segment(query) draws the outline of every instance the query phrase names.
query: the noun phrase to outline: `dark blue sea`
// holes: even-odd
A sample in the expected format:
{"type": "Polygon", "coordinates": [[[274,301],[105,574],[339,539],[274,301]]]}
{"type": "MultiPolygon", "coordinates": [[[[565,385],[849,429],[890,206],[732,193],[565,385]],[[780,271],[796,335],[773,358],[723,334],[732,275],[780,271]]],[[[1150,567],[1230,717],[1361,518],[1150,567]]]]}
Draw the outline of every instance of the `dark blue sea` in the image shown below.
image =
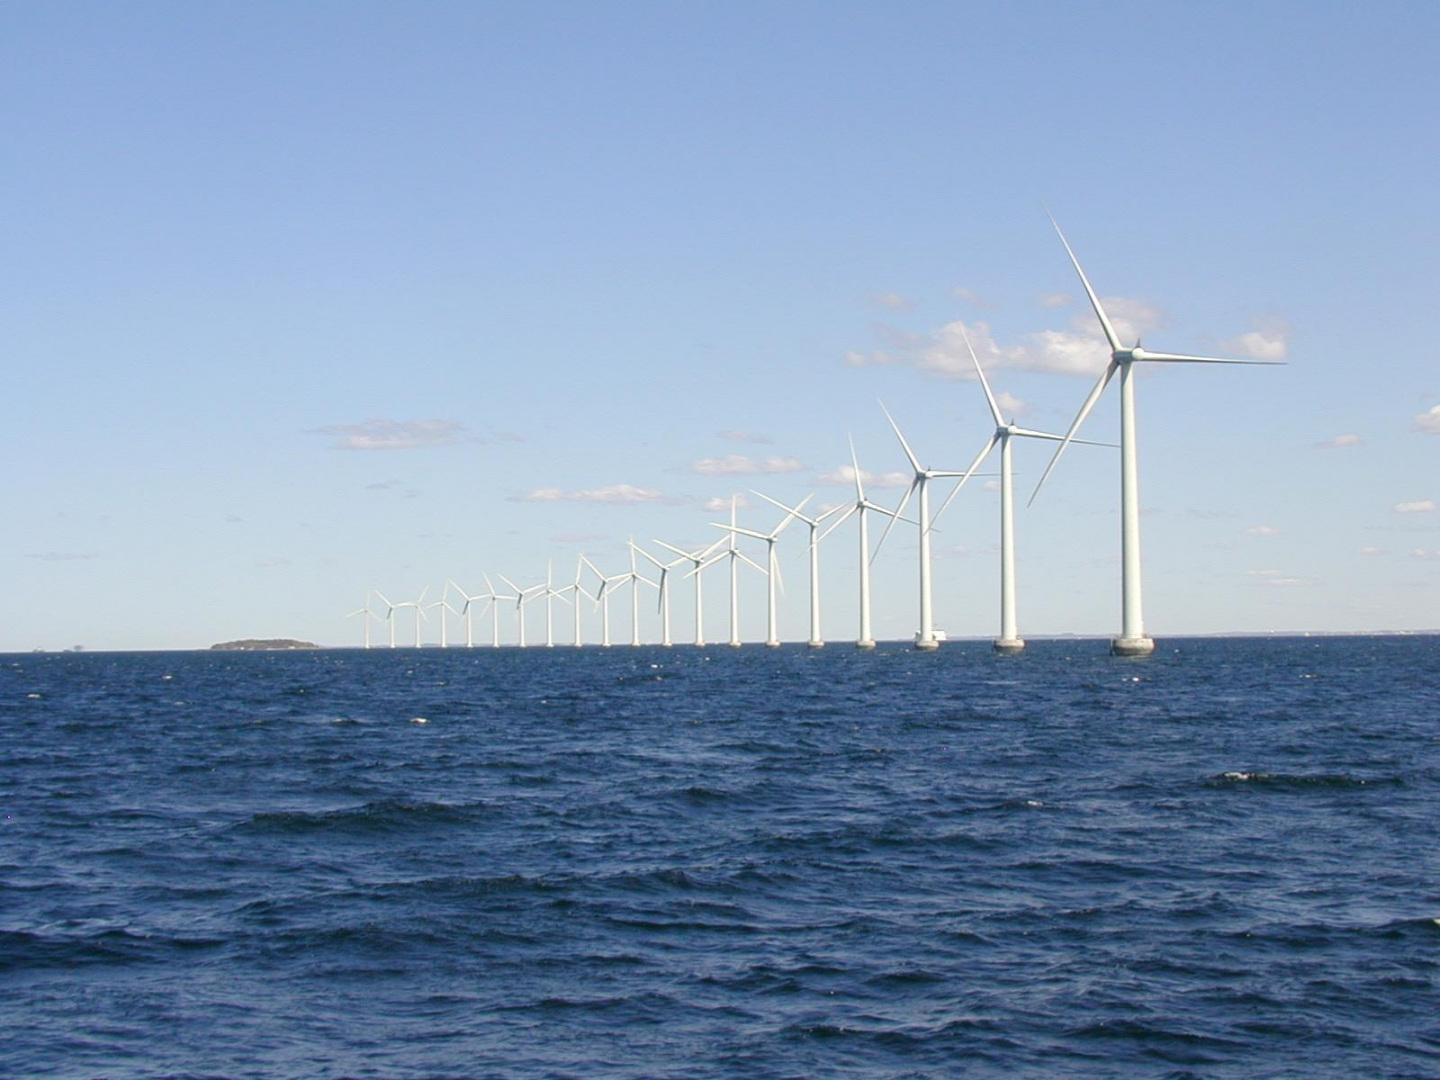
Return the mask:
{"type": "Polygon", "coordinates": [[[953,643],[940,650],[614,648],[13,655],[0,659],[0,1069],[4,1077],[728,1077],[1438,1077],[1440,1066],[1440,637],[1166,640],[1152,660],[1111,660],[1100,641],[1035,642],[1024,658],[994,658],[985,643],[953,643]]]}

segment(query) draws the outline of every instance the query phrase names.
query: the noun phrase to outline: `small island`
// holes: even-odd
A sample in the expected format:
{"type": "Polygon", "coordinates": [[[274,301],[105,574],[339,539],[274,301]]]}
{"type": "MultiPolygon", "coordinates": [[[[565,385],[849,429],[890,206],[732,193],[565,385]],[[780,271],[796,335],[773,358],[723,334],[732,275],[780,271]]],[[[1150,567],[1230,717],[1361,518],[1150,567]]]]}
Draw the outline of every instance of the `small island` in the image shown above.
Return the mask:
{"type": "Polygon", "coordinates": [[[243,639],[211,645],[211,650],[230,651],[264,651],[310,649],[316,649],[320,647],[314,643],[291,639],[243,639]]]}

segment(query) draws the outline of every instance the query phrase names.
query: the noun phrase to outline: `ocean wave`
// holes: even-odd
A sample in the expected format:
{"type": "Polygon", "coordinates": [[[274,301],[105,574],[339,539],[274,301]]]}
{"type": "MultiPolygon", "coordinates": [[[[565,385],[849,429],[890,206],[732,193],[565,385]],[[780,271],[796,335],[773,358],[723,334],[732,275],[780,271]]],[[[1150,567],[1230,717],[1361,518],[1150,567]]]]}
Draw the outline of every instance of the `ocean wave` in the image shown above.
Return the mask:
{"type": "Polygon", "coordinates": [[[1335,789],[1369,787],[1405,787],[1406,779],[1400,776],[1385,776],[1369,777],[1338,773],[1296,774],[1233,770],[1210,777],[1205,784],[1211,787],[1228,787],[1234,785],[1246,785],[1262,789],[1303,791],[1317,789],[1335,789]]]}
{"type": "Polygon", "coordinates": [[[356,806],[320,811],[269,811],[257,813],[231,828],[248,833],[269,833],[288,835],[318,832],[363,835],[470,823],[491,808],[485,803],[456,804],[430,801],[412,802],[393,798],[369,802],[356,806]]]}

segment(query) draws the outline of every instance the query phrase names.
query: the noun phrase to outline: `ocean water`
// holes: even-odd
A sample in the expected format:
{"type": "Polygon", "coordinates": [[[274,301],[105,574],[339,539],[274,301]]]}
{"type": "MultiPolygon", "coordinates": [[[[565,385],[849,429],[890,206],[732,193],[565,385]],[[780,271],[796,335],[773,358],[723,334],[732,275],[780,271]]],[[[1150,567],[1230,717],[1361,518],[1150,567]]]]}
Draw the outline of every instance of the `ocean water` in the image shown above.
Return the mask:
{"type": "Polygon", "coordinates": [[[928,656],[906,648],[517,649],[38,655],[0,657],[0,1075],[35,1077],[1434,1077],[1440,1074],[1440,638],[1168,640],[1150,661],[1111,660],[1097,641],[1035,642],[1024,658],[995,658],[984,643],[954,643],[928,656]]]}

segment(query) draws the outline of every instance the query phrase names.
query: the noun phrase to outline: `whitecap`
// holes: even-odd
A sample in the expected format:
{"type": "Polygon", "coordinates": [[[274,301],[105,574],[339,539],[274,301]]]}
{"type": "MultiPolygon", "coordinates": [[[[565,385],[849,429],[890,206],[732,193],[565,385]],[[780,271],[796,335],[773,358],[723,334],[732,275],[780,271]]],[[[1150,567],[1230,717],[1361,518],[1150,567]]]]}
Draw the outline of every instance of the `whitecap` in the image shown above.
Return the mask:
{"type": "Polygon", "coordinates": [[[409,722],[416,724],[425,724],[429,723],[428,718],[422,717],[413,717],[409,722]]]}

